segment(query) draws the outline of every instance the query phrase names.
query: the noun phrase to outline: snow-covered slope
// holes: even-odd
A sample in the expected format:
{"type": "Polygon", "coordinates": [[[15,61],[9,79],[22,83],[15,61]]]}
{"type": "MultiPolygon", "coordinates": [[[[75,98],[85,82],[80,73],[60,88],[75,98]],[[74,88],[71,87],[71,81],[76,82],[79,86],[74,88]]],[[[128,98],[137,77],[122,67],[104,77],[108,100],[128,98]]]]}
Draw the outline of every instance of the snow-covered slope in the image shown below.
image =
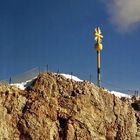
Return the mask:
{"type": "Polygon", "coordinates": [[[81,82],[84,81],[75,76],[67,74],[59,74],[69,79],[71,79],[75,81],[81,82]]]}
{"type": "Polygon", "coordinates": [[[32,84],[32,83],[36,78],[36,77],[32,79],[25,82],[17,83],[13,83],[9,85],[15,86],[22,90],[26,90],[24,89],[32,84]]]}
{"type": "Polygon", "coordinates": [[[121,98],[122,97],[132,98],[131,97],[131,96],[127,94],[115,91],[110,91],[110,93],[115,95],[116,96],[121,98]]]}

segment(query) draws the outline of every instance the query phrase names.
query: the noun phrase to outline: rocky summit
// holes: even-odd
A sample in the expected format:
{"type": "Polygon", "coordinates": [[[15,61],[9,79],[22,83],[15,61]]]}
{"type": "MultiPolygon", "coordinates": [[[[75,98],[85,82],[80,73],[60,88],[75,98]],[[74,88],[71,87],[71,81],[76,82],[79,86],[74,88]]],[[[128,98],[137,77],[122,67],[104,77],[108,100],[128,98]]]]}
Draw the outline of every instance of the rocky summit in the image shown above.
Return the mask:
{"type": "Polygon", "coordinates": [[[1,83],[0,86],[0,140],[140,140],[140,103],[139,98],[134,97],[130,99],[122,97],[122,98],[117,97],[87,81],[78,82],[60,75],[51,73],[43,73],[38,76],[25,90],[21,90],[17,87],[6,84],[1,83]]]}

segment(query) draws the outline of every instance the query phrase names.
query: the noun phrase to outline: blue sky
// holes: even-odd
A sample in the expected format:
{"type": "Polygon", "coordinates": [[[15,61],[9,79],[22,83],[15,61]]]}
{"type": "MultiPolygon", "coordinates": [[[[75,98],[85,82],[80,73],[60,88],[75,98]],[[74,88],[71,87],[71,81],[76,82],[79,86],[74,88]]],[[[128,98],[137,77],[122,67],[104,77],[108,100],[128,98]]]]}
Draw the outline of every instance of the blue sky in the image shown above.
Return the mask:
{"type": "Polygon", "coordinates": [[[80,78],[87,78],[87,76],[91,74],[93,75],[92,80],[96,83],[96,52],[93,47],[95,42],[94,40],[93,33],[95,27],[100,26],[104,36],[103,43],[104,48],[101,54],[101,77],[104,82],[111,83],[120,87],[132,89],[139,89],[140,79],[139,80],[140,74],[139,70],[140,68],[140,54],[139,56],[140,48],[140,28],[139,24],[140,18],[140,11],[138,7],[140,2],[136,0],[134,4],[125,0],[119,0],[116,2],[112,0],[60,0],[5,0],[0,2],[0,66],[1,64],[0,73],[0,79],[4,79],[31,69],[35,67],[42,66],[48,64],[50,69],[54,71],[58,69],[66,73],[72,72],[79,75],[80,78]]]}

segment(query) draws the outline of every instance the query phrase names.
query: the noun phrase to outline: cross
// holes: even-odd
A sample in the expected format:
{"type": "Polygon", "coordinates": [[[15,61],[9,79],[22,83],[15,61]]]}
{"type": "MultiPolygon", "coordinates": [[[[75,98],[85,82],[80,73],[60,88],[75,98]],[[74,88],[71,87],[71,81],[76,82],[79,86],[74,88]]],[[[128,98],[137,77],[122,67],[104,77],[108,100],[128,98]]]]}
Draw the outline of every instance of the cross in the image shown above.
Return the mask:
{"type": "Polygon", "coordinates": [[[99,27],[96,27],[95,30],[94,34],[95,36],[95,41],[97,41],[97,43],[101,43],[101,42],[103,38],[103,36],[99,27]]]}

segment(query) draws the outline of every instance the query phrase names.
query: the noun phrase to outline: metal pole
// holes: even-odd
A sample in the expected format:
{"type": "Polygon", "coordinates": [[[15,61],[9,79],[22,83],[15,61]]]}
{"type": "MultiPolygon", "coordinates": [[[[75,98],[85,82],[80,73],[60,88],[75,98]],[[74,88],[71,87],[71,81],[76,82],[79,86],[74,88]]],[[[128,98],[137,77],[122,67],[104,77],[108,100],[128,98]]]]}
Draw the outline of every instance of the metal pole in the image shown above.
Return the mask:
{"type": "Polygon", "coordinates": [[[59,68],[57,71],[57,74],[59,74],[59,68]]]}
{"type": "Polygon", "coordinates": [[[38,72],[39,70],[39,75],[41,73],[41,69],[39,65],[38,72]]]}
{"type": "Polygon", "coordinates": [[[92,75],[90,73],[89,78],[90,83],[92,79],[92,75]]]}
{"type": "Polygon", "coordinates": [[[100,84],[101,81],[100,76],[100,51],[97,51],[97,84],[100,88],[101,85],[100,84]]]}
{"type": "Polygon", "coordinates": [[[9,83],[10,85],[12,82],[12,80],[10,76],[9,83]]]}
{"type": "Polygon", "coordinates": [[[73,72],[71,72],[71,79],[71,81],[73,77],[72,76],[73,76],[73,72]]]}
{"type": "Polygon", "coordinates": [[[101,84],[100,70],[100,53],[103,48],[102,42],[103,36],[99,27],[97,27],[96,29],[95,27],[95,32],[94,32],[96,44],[95,42],[95,48],[97,52],[97,84],[100,88],[101,84]]]}

